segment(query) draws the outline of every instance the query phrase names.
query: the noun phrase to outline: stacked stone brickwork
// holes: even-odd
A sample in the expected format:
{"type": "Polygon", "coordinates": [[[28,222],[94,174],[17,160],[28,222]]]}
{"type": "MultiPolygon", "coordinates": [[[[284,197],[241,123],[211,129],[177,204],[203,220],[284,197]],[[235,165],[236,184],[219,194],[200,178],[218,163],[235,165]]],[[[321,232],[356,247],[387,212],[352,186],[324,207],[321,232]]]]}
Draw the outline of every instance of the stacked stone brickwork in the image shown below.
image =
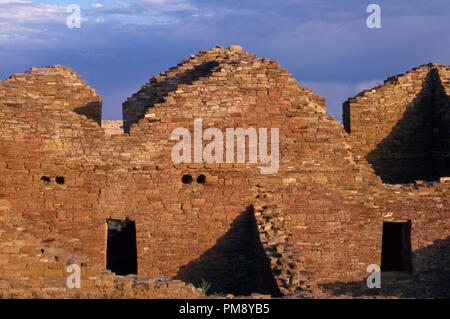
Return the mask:
{"type": "Polygon", "coordinates": [[[45,241],[35,238],[22,229],[1,224],[0,237],[2,241],[0,252],[0,298],[7,298],[198,298],[204,296],[201,290],[180,281],[164,278],[133,276],[122,277],[116,276],[99,265],[92,264],[85,258],[81,258],[58,248],[49,248],[45,241]],[[67,288],[67,278],[73,272],[68,272],[67,267],[72,264],[80,265],[81,271],[81,288],[67,288]]]}
{"type": "MultiPolygon", "coordinates": [[[[176,67],[154,78],[123,104],[125,134],[116,134],[59,103],[37,70],[27,73],[28,82],[40,89],[28,88],[27,92],[43,92],[33,100],[23,100],[24,92],[14,79],[6,80],[0,88],[0,221],[7,237],[0,247],[8,264],[22,264],[2,278],[3,288],[17,284],[10,275],[30,268],[42,247],[30,248],[34,256],[22,263],[21,258],[29,258],[15,248],[21,232],[45,244],[45,251],[58,251],[57,255],[77,260],[101,273],[91,288],[78,292],[83,297],[132,296],[187,296],[199,297],[197,290],[176,280],[191,283],[198,287],[205,281],[211,284],[210,293],[290,295],[319,284],[365,280],[367,265],[381,262],[382,227],[385,220],[412,220],[411,239],[414,272],[419,276],[424,273],[446,273],[450,270],[443,247],[450,233],[449,182],[409,186],[386,185],[356,150],[352,138],[336,120],[326,114],[324,99],[298,84],[276,61],[259,58],[233,45],[229,48],[217,47],[190,57],[176,67]],[[212,126],[225,133],[227,128],[279,129],[279,169],[273,174],[261,174],[259,163],[199,163],[174,163],[171,156],[172,148],[178,141],[170,139],[175,128],[187,128],[193,137],[194,119],[202,119],[203,130],[212,126]],[[128,291],[121,292],[122,278],[106,272],[108,220],[132,220],[136,224],[137,278],[125,280],[128,291]],[[134,280],[141,282],[143,277],[171,277],[175,278],[164,293],[152,283],[132,286],[134,280]],[[103,289],[102,278],[110,278],[107,290],[103,289]],[[135,293],[137,286],[150,288],[135,293]],[[9,254],[18,255],[16,262],[9,254]],[[436,242],[444,243],[433,249],[436,242]]],[[[74,92],[75,99],[92,94],[91,88],[74,92]]],[[[39,276],[38,289],[46,289],[50,282],[39,276]]],[[[68,290],[59,286],[53,296],[65,294],[68,290]]],[[[433,95],[438,100],[444,100],[443,92],[433,95]]],[[[446,85],[440,68],[437,77],[446,85]]],[[[445,152],[445,143],[441,141],[440,152],[445,152]]],[[[24,291],[30,291],[26,278],[24,291]]],[[[63,267],[57,263],[59,277],[63,267]]],[[[272,143],[269,132],[268,150],[272,143]]],[[[92,101],[101,99],[93,94],[92,101]]],[[[71,79],[78,84],[78,76],[71,79]]]]}
{"type": "Polygon", "coordinates": [[[119,134],[123,134],[124,133],[123,126],[123,121],[115,120],[102,120],[101,125],[102,127],[105,131],[107,135],[119,134]]]}
{"type": "Polygon", "coordinates": [[[450,175],[450,159],[448,155],[449,123],[449,102],[448,91],[449,67],[430,63],[402,74],[394,76],[389,78],[376,88],[362,92],[354,98],[348,100],[344,105],[344,124],[346,131],[350,133],[353,148],[359,157],[367,159],[378,175],[382,177],[385,182],[396,183],[404,183],[422,179],[431,180],[450,175]]]}
{"type": "Polygon", "coordinates": [[[95,94],[95,90],[91,89],[83,80],[80,80],[80,76],[72,70],[66,67],[57,65],[52,67],[34,68],[23,74],[15,74],[1,84],[5,87],[0,93],[3,103],[11,105],[15,104],[19,105],[26,104],[40,103],[45,109],[51,107],[64,108],[84,116],[96,122],[100,125],[102,109],[101,104],[101,99],[95,94]],[[14,91],[14,96],[5,95],[5,89],[9,91],[14,91]]]}
{"type": "Polygon", "coordinates": [[[438,67],[433,70],[432,74],[434,81],[436,84],[434,100],[434,106],[436,107],[435,116],[435,123],[434,127],[435,137],[435,151],[433,155],[434,160],[433,164],[435,167],[435,176],[450,176],[450,98],[449,100],[450,92],[450,67],[438,65],[438,67]]]}
{"type": "MultiPolygon", "coordinates": [[[[127,132],[132,124],[143,118],[147,110],[162,102],[171,100],[166,98],[169,93],[181,89],[184,85],[188,86],[199,80],[206,80],[212,76],[221,78],[226,81],[225,73],[230,69],[251,67],[260,63],[269,62],[269,59],[261,59],[244,51],[239,46],[232,46],[229,51],[223,50],[223,48],[219,47],[206,51],[200,51],[198,55],[191,55],[190,58],[185,59],[175,67],[152,78],[149,83],[145,84],[140,91],[136,93],[123,104],[124,129],[127,132]]],[[[321,106],[325,109],[325,100],[317,95],[313,94],[310,89],[298,87],[298,91],[306,96],[321,106]]],[[[252,81],[252,79],[244,76],[239,80],[243,83],[252,81]]],[[[284,76],[289,76],[286,71],[284,76]]]]}
{"type": "MultiPolygon", "coordinates": [[[[255,61],[248,64],[247,60],[240,61],[231,53],[233,63],[220,65],[221,72],[213,73],[210,77],[201,79],[189,86],[179,86],[177,91],[167,95],[165,103],[154,105],[136,127],[131,127],[131,134],[157,136],[161,139],[175,127],[189,127],[192,133],[193,114],[212,127],[274,127],[280,127],[281,159],[280,170],[276,176],[264,176],[252,174],[251,181],[257,185],[258,192],[270,191],[276,202],[269,202],[267,206],[276,205],[286,218],[297,250],[298,263],[306,260],[310,272],[320,281],[335,280],[345,274],[349,278],[364,275],[366,270],[361,264],[371,264],[370,260],[380,263],[383,213],[389,215],[389,200],[380,206],[374,204],[374,193],[383,193],[377,201],[392,198],[390,189],[381,185],[380,181],[365,164],[355,165],[350,145],[346,143],[346,135],[338,123],[321,111],[320,105],[314,105],[310,99],[297,100],[299,87],[295,82],[282,84],[283,72],[276,68],[272,69],[272,61],[255,61]],[[241,99],[235,96],[241,91],[235,87],[242,88],[245,93],[241,99]],[[368,240],[378,246],[363,248],[368,240]],[[360,230],[359,235],[354,235],[356,224],[360,230]],[[141,132],[147,125],[150,129],[148,133],[141,132]],[[252,89],[256,89],[256,98],[252,98],[252,89]],[[170,122],[175,122],[174,126],[168,126],[170,122]],[[203,89],[210,87],[210,92],[203,89]]],[[[408,191],[396,195],[401,204],[397,211],[411,211],[407,215],[411,219],[416,209],[409,204],[408,191]]],[[[425,218],[423,227],[438,228],[440,234],[448,234],[448,224],[428,224],[425,218]]],[[[439,206],[445,194],[441,193],[436,203],[429,197],[431,207],[439,206]]],[[[417,232],[417,247],[426,244],[417,232]]],[[[192,168],[209,168],[211,165],[193,164],[192,168]]],[[[445,208],[441,217],[445,221],[448,212],[445,208]]],[[[227,52],[220,48],[215,48],[212,52],[227,52]]],[[[230,164],[222,164],[218,166],[225,168],[230,164]]],[[[241,56],[245,57],[246,52],[241,52],[241,56]]],[[[286,276],[280,273],[274,276],[286,276]]]]}
{"type": "MultiPolygon", "coordinates": [[[[202,276],[211,281],[229,278],[231,293],[249,287],[258,282],[247,273],[253,269],[251,254],[254,248],[240,244],[241,240],[254,241],[250,217],[246,205],[242,205],[242,199],[232,195],[236,183],[244,185],[243,173],[224,173],[209,176],[205,185],[185,185],[181,183],[182,172],[176,171],[168,175],[168,157],[161,162],[153,150],[157,148],[145,137],[143,141],[137,136],[108,136],[94,123],[64,109],[50,108],[46,111],[39,105],[2,106],[2,161],[2,176],[5,181],[3,191],[14,213],[4,212],[6,221],[26,224],[26,229],[39,238],[52,239],[51,244],[88,257],[92,262],[103,265],[105,257],[105,223],[108,218],[121,219],[128,217],[136,222],[137,234],[139,274],[155,276],[172,276],[189,277],[198,284],[202,276]],[[216,207],[212,214],[209,206],[204,206],[206,194],[228,204],[232,211],[229,216],[223,213],[224,208],[216,207]],[[207,187],[211,182],[215,185],[224,185],[218,191],[207,187]],[[219,248],[214,249],[217,240],[227,233],[219,248]],[[213,270],[210,260],[215,260],[218,268],[213,270]],[[64,184],[58,184],[58,177],[64,177],[64,184]],[[188,265],[192,261],[200,258],[202,262],[188,265]],[[180,268],[184,265],[189,270],[188,274],[180,268]],[[231,254],[228,245],[236,247],[231,254]],[[24,120],[17,126],[17,118],[24,120]],[[239,215],[244,215],[239,220],[234,221],[239,215]],[[229,231],[233,221],[236,225],[229,231]]],[[[7,95],[15,94],[11,89],[7,95]]]]}
{"type": "MultiPolygon", "coordinates": [[[[199,291],[178,281],[147,277],[125,278],[117,277],[106,271],[103,262],[104,257],[93,258],[89,248],[95,241],[102,250],[104,234],[94,232],[96,221],[89,218],[93,203],[97,202],[98,188],[92,197],[93,188],[91,184],[95,177],[88,172],[94,172],[94,157],[100,163],[107,163],[98,158],[100,153],[92,154],[93,148],[85,148],[86,139],[94,140],[98,138],[99,146],[109,140],[95,122],[86,119],[86,113],[79,115],[75,113],[82,105],[92,106],[95,102],[99,108],[102,100],[69,69],[57,66],[53,68],[34,69],[24,75],[17,75],[4,82],[0,89],[1,109],[1,166],[2,175],[0,209],[1,228],[0,267],[1,297],[87,297],[102,298],[106,297],[185,298],[199,296],[199,291]],[[68,274],[64,271],[69,263],[75,263],[82,266],[82,289],[68,289],[65,284],[68,274]],[[53,76],[59,90],[53,90],[53,82],[48,82],[53,76]],[[26,91],[16,81],[23,81],[26,85],[26,91]],[[48,256],[48,252],[57,249],[55,255],[48,256]],[[58,184],[58,177],[64,180],[58,184]]],[[[101,220],[99,229],[103,229],[105,221],[101,220]]]]}

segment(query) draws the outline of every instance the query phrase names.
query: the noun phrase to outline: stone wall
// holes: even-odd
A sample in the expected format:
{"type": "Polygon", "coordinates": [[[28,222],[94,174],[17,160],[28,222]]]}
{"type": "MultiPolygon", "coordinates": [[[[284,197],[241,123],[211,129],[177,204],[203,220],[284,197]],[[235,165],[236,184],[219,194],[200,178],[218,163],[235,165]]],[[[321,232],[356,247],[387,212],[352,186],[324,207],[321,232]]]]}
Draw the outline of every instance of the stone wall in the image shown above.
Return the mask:
{"type": "Polygon", "coordinates": [[[123,121],[119,120],[102,120],[101,123],[101,127],[104,129],[106,134],[108,135],[119,134],[124,134],[123,121]]]}
{"type": "Polygon", "coordinates": [[[371,164],[375,171],[385,182],[394,183],[405,183],[417,180],[433,180],[450,174],[450,169],[448,157],[448,121],[449,97],[446,91],[448,87],[448,67],[436,64],[427,64],[406,73],[394,76],[389,78],[376,88],[365,91],[344,103],[343,112],[345,130],[350,134],[353,148],[358,157],[365,158],[371,164]]]}
{"type": "Polygon", "coordinates": [[[433,164],[435,168],[435,176],[450,176],[450,98],[450,68],[447,66],[440,66],[432,71],[433,80],[436,85],[435,89],[434,104],[436,108],[435,115],[435,123],[434,127],[435,137],[435,151],[433,155],[434,160],[433,164]]]}
{"type": "MultiPolygon", "coordinates": [[[[196,171],[195,167],[173,168],[166,156],[162,162],[157,146],[152,141],[160,136],[108,136],[96,124],[64,109],[54,108],[42,109],[40,103],[16,106],[2,105],[2,177],[5,182],[2,191],[11,208],[3,213],[3,219],[21,224],[36,237],[51,241],[51,245],[87,258],[95,264],[104,265],[106,248],[105,237],[106,220],[110,218],[123,220],[128,217],[137,223],[138,274],[154,276],[183,276],[183,269],[190,269],[191,281],[199,282],[205,270],[229,292],[239,292],[252,268],[251,256],[247,256],[249,248],[241,245],[241,239],[252,242],[252,228],[249,222],[237,218],[247,211],[249,201],[234,192],[236,185],[242,185],[242,194],[249,196],[245,172],[237,170],[228,172],[208,167],[206,184],[198,184],[195,180],[203,171],[196,171]],[[181,183],[181,178],[186,172],[194,176],[194,183],[188,185],[181,183]],[[218,269],[211,269],[210,259],[215,260],[218,269]],[[58,177],[64,177],[64,183],[58,183],[58,177]]],[[[7,95],[14,95],[13,89],[6,86],[7,95]]]]}
{"type": "MultiPolygon", "coordinates": [[[[382,222],[387,219],[412,220],[412,240],[415,272],[446,269],[444,249],[426,250],[428,246],[449,236],[449,183],[436,183],[428,187],[410,186],[400,187],[384,185],[369,164],[360,160],[348,135],[336,120],[326,114],[324,99],[298,84],[277,62],[256,57],[238,47],[217,47],[194,56],[175,68],[153,79],[124,104],[124,125],[128,134],[109,134],[107,129],[53,101],[53,93],[23,100],[23,92],[12,79],[5,81],[0,89],[0,221],[5,225],[14,225],[13,233],[23,232],[46,243],[46,249],[57,249],[98,269],[105,270],[107,219],[132,220],[136,226],[138,276],[174,277],[199,286],[203,279],[211,283],[211,292],[241,294],[259,293],[291,294],[319,283],[365,279],[367,265],[381,262],[382,222]],[[175,128],[187,128],[193,136],[194,119],[202,119],[203,128],[217,127],[225,134],[226,128],[279,128],[280,166],[275,174],[261,175],[260,163],[209,163],[175,164],[170,155],[176,142],[169,137],[175,128]],[[182,183],[185,175],[193,177],[191,183],[182,183]]],[[[42,92],[46,91],[38,73],[32,71],[26,75],[42,92]]],[[[75,98],[91,95],[92,100],[100,101],[89,88],[74,93],[75,98]]],[[[183,287],[179,293],[185,296],[190,287],[174,282],[183,287]]],[[[112,288],[104,296],[121,294],[112,288]]]]}
{"type": "MultiPolygon", "coordinates": [[[[193,84],[197,81],[207,81],[208,78],[213,78],[218,77],[225,81],[226,79],[226,70],[221,70],[226,65],[228,70],[234,64],[244,63],[258,66],[260,62],[268,62],[270,59],[261,59],[256,56],[243,51],[239,46],[231,46],[229,51],[225,51],[220,47],[215,48],[207,51],[203,50],[197,55],[191,55],[190,58],[185,59],[175,67],[154,77],[137,92],[123,103],[123,115],[125,132],[128,132],[132,124],[137,122],[144,117],[148,109],[153,108],[156,104],[171,100],[166,98],[170,92],[181,90],[175,93],[180,93],[183,88],[193,84]]],[[[310,89],[298,87],[299,93],[305,92],[311,100],[325,108],[325,99],[313,94],[310,89]]],[[[243,83],[247,82],[250,84],[256,77],[251,78],[247,72],[247,76],[242,76],[239,80],[243,83]]],[[[260,74],[260,79],[264,79],[264,74],[260,74]]],[[[286,71],[284,76],[288,76],[286,71]]],[[[275,65],[271,67],[273,69],[275,65]]]]}
{"type": "Polygon", "coordinates": [[[2,83],[3,89],[0,93],[3,103],[10,105],[15,104],[34,103],[39,102],[44,109],[49,108],[63,108],[84,116],[96,122],[100,125],[102,112],[102,101],[100,97],[95,94],[95,90],[90,88],[83,80],[80,80],[80,76],[71,69],[60,65],[57,65],[52,67],[34,68],[23,74],[15,74],[2,83]],[[5,95],[5,89],[15,92],[12,96],[5,95]]]}
{"type": "Polygon", "coordinates": [[[124,277],[116,276],[99,265],[91,263],[88,259],[69,253],[62,249],[48,247],[45,241],[35,238],[22,230],[1,224],[0,237],[2,241],[0,252],[0,298],[134,298],[182,298],[187,299],[204,297],[203,291],[193,286],[180,281],[167,278],[147,277],[132,275],[124,277]],[[69,288],[66,283],[72,272],[68,272],[66,267],[73,264],[80,266],[80,288],[69,288]]]}

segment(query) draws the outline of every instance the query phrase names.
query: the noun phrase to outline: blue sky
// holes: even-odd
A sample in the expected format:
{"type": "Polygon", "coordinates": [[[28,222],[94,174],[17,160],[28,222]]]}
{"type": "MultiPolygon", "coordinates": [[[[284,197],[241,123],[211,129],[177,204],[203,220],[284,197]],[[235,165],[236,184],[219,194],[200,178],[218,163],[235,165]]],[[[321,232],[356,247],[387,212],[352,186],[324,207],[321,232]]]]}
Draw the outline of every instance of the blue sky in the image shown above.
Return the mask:
{"type": "Polygon", "coordinates": [[[0,0],[0,69],[2,80],[15,73],[21,73],[32,67],[60,64],[71,67],[103,97],[103,119],[121,119],[121,106],[123,101],[135,92],[154,75],[166,70],[191,54],[220,45],[225,46],[236,44],[256,55],[276,60],[294,76],[300,85],[308,87],[327,99],[327,112],[341,121],[342,102],[361,91],[372,87],[389,76],[403,72],[428,62],[450,64],[450,2],[446,0],[370,0],[286,0],[282,1],[266,0],[80,0],[46,0],[36,1],[14,0],[0,0]],[[370,29],[366,27],[367,7],[371,2],[381,6],[381,29],[370,29]],[[70,14],[66,10],[69,4],[78,4],[81,8],[82,23],[80,29],[67,29],[66,20],[70,14]]]}

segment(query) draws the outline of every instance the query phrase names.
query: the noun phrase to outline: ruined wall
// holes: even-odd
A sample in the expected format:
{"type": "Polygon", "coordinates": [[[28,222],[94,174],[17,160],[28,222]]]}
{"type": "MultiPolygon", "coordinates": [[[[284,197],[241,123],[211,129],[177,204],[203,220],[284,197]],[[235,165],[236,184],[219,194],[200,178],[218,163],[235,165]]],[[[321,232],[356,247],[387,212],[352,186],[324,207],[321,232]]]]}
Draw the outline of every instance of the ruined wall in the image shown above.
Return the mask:
{"type": "Polygon", "coordinates": [[[389,78],[376,88],[365,91],[344,103],[343,110],[344,127],[351,137],[350,141],[356,154],[360,157],[367,160],[384,182],[393,183],[405,183],[423,179],[432,180],[449,174],[448,159],[448,145],[443,141],[448,141],[448,105],[449,97],[446,91],[448,87],[448,67],[435,64],[427,64],[406,73],[394,76],[389,78]]]}
{"type": "Polygon", "coordinates": [[[101,123],[101,127],[104,129],[106,134],[108,135],[119,134],[123,134],[124,132],[123,125],[123,121],[121,120],[102,120],[101,123]]]}
{"type": "Polygon", "coordinates": [[[367,264],[380,263],[382,222],[385,218],[412,219],[412,250],[419,251],[413,265],[420,271],[443,268],[444,249],[421,252],[427,247],[449,235],[449,184],[444,183],[416,189],[394,189],[382,184],[368,164],[357,162],[346,133],[339,123],[325,113],[324,99],[301,87],[276,62],[256,57],[236,47],[228,49],[218,47],[200,53],[171,71],[175,74],[189,73],[191,77],[176,82],[156,79],[127,102],[129,134],[108,134],[108,130],[65,108],[44,104],[40,98],[23,103],[14,87],[5,85],[0,88],[0,205],[0,221],[16,227],[45,242],[48,247],[88,261],[93,268],[105,269],[107,219],[132,220],[136,225],[138,276],[170,276],[199,285],[202,278],[212,283],[211,292],[246,294],[253,292],[290,293],[310,287],[313,283],[365,279],[367,264]],[[212,126],[225,132],[225,128],[280,128],[280,166],[277,174],[263,175],[260,170],[261,163],[213,163],[173,164],[171,157],[172,146],[178,141],[170,140],[171,131],[180,127],[189,129],[192,136],[194,119],[203,119],[203,130],[212,126]],[[147,107],[146,89],[159,91],[164,99],[147,107]],[[196,65],[216,61],[205,76],[198,76],[196,65]],[[189,185],[182,182],[184,174],[194,178],[189,185]],[[57,183],[57,177],[64,177],[64,183],[57,183]],[[196,178],[205,175],[204,183],[196,178]]]}
{"type": "MultiPolygon", "coordinates": [[[[402,74],[388,78],[384,83],[373,89],[365,91],[344,103],[344,127],[350,135],[346,139],[352,147],[352,152],[359,163],[363,164],[367,161],[385,183],[415,183],[408,185],[383,185],[383,192],[377,189],[371,197],[374,201],[369,204],[381,213],[381,221],[404,221],[411,220],[412,274],[415,285],[416,295],[411,292],[409,296],[419,296],[424,286],[429,288],[447,285],[450,279],[447,274],[450,267],[450,261],[446,255],[449,243],[449,210],[448,206],[449,186],[445,177],[449,175],[448,147],[449,77],[449,66],[429,63],[402,74]],[[438,181],[433,183],[417,181],[422,179],[438,181]]],[[[378,235],[378,259],[381,255],[381,244],[378,235]]],[[[382,228],[378,222],[378,232],[382,228]]]]}
{"type": "MultiPolygon", "coordinates": [[[[42,75],[42,70],[33,70],[18,78],[26,77],[28,85],[36,87],[26,89],[32,92],[41,92],[33,97],[28,93],[23,93],[23,88],[17,86],[15,77],[5,81],[0,89],[1,119],[1,158],[2,194],[10,208],[2,212],[2,220],[7,223],[21,225],[38,238],[59,243],[70,251],[80,250],[80,245],[87,248],[86,255],[94,254],[89,250],[101,252],[102,247],[92,249],[86,244],[75,240],[79,235],[92,233],[92,228],[95,223],[95,205],[99,190],[89,184],[89,170],[93,171],[90,165],[101,161],[87,140],[103,136],[103,132],[95,122],[73,112],[63,102],[56,99],[53,84],[47,84],[48,78],[42,75]]],[[[90,88],[82,85],[77,76],[73,76],[70,70],[58,67],[45,69],[47,75],[56,77],[61,82],[66,81],[66,87],[75,89],[64,96],[58,95],[61,100],[75,101],[78,107],[84,107],[78,104],[83,102],[87,105],[100,100],[90,88]]],[[[103,241],[103,235],[90,234],[99,242],[103,241]]],[[[57,94],[62,94],[65,88],[59,88],[57,94]]]]}
{"type": "MultiPolygon", "coordinates": [[[[219,64],[220,71],[189,86],[180,85],[175,93],[167,95],[165,103],[158,104],[148,111],[137,127],[132,126],[130,133],[138,135],[148,124],[150,137],[161,135],[160,140],[175,127],[189,127],[192,133],[192,122],[194,117],[202,118],[208,126],[221,128],[232,127],[280,127],[280,171],[274,176],[265,176],[250,170],[251,166],[246,167],[251,183],[258,191],[257,197],[267,197],[265,206],[276,207],[283,222],[282,228],[267,229],[261,240],[274,254],[270,259],[272,268],[281,267],[273,273],[278,284],[297,285],[302,281],[330,281],[344,279],[365,278],[367,265],[374,263],[380,264],[383,214],[390,215],[392,202],[399,201],[393,218],[401,219],[408,218],[417,220],[413,227],[413,249],[417,250],[430,244],[429,239],[445,239],[449,232],[448,211],[446,204],[447,185],[432,195],[422,197],[418,191],[411,195],[409,190],[400,190],[392,197],[392,190],[383,185],[368,166],[354,162],[350,144],[345,143],[347,136],[338,123],[324,113],[318,99],[303,91],[288,74],[269,61],[254,60],[239,62],[233,56],[235,63],[219,64]],[[416,215],[421,209],[436,211],[436,218],[416,215]],[[286,269],[287,264],[299,265],[301,269],[286,269]],[[432,237],[424,238],[423,231],[430,233],[432,237]],[[178,123],[173,125],[164,123],[178,123]]],[[[441,252],[433,257],[438,263],[443,257],[441,252]]],[[[418,266],[417,270],[425,270],[426,266],[418,266]]],[[[202,165],[195,166],[201,173],[202,165]]],[[[209,52],[221,52],[220,48],[209,52]]]]}
{"type": "Polygon", "coordinates": [[[440,66],[433,71],[434,83],[436,83],[434,100],[434,104],[436,108],[434,129],[435,135],[435,150],[433,154],[433,165],[435,169],[435,176],[450,176],[450,98],[450,68],[447,66],[440,66]]]}
{"type": "MultiPolygon", "coordinates": [[[[248,270],[238,270],[243,267],[253,267],[243,242],[249,242],[248,233],[253,232],[246,226],[242,214],[258,195],[256,188],[249,183],[249,177],[259,175],[256,165],[222,163],[224,164],[189,164],[177,165],[175,170],[170,168],[170,153],[175,141],[168,141],[171,131],[179,127],[184,127],[193,132],[194,118],[201,118],[204,122],[204,128],[215,127],[225,132],[225,128],[233,127],[281,127],[282,119],[277,115],[282,107],[287,108],[290,99],[309,102],[308,97],[298,94],[301,89],[294,83],[288,81],[289,74],[284,70],[280,70],[277,64],[269,60],[263,60],[239,50],[227,50],[219,47],[205,52],[200,52],[198,59],[208,59],[202,56],[220,56],[223,60],[209,77],[200,79],[191,85],[180,85],[176,92],[169,93],[165,103],[155,105],[138,124],[131,127],[130,135],[155,140],[158,167],[168,179],[164,181],[170,185],[172,179],[179,183],[182,174],[191,174],[194,178],[194,186],[192,194],[187,191],[178,197],[183,214],[198,214],[197,226],[189,226],[189,217],[184,223],[186,231],[193,231],[187,238],[201,237],[196,246],[186,247],[186,240],[178,245],[188,248],[190,254],[207,243],[208,238],[213,238],[205,254],[201,254],[185,267],[181,267],[179,275],[216,273],[217,281],[228,277],[231,283],[242,282],[243,286],[249,287],[244,278],[252,277],[248,270]],[[206,185],[196,185],[195,180],[200,173],[206,176],[206,185]],[[281,88],[289,84],[298,91],[283,93],[281,88]],[[205,225],[213,225],[215,235],[210,234],[205,225]],[[269,90],[269,80],[274,91],[269,90]],[[277,105],[272,101],[283,100],[277,105]],[[201,205],[195,205],[200,200],[201,205]]],[[[311,109],[320,108],[311,102],[311,109]]],[[[172,262],[169,267],[176,267],[171,256],[172,262]]],[[[169,201],[177,201],[174,197],[169,201]]]]}
{"type": "Polygon", "coordinates": [[[104,269],[102,265],[91,263],[87,258],[78,256],[59,248],[50,248],[45,241],[35,238],[22,229],[25,227],[11,227],[0,222],[0,298],[7,298],[153,298],[199,298],[204,297],[203,292],[193,286],[180,281],[162,278],[135,276],[119,277],[104,269]],[[74,264],[80,266],[80,288],[67,288],[67,282],[68,277],[73,271],[68,272],[68,266],[74,264]]]}
{"type": "MultiPolygon", "coordinates": [[[[245,63],[251,63],[263,60],[254,55],[250,55],[242,52],[240,46],[231,46],[230,51],[226,54],[218,47],[207,51],[205,50],[200,51],[198,55],[191,55],[190,58],[185,59],[175,67],[171,68],[167,71],[155,76],[146,84],[142,86],[141,90],[134,94],[123,103],[123,115],[125,132],[129,131],[131,125],[137,122],[144,117],[148,109],[153,108],[156,104],[165,102],[169,93],[175,91],[183,86],[188,86],[199,80],[205,79],[212,76],[225,76],[225,74],[220,74],[221,69],[220,64],[225,65],[231,63],[239,63],[239,60],[245,57],[245,63]]],[[[310,97],[318,104],[325,107],[325,100],[318,95],[310,94],[310,97]]],[[[312,93],[310,89],[298,87],[300,92],[305,92],[312,93]]],[[[253,80],[247,76],[243,75],[241,79],[243,82],[253,80]]]]}
{"type": "MultiPolygon", "coordinates": [[[[210,170],[205,184],[198,184],[195,180],[201,172],[194,172],[194,167],[186,167],[181,171],[172,167],[167,157],[161,161],[161,156],[152,142],[145,136],[109,136],[93,122],[87,122],[81,117],[64,109],[50,108],[44,111],[40,103],[35,105],[2,105],[2,177],[4,181],[2,193],[9,208],[3,212],[2,217],[5,221],[18,223],[39,238],[49,241],[51,246],[88,258],[93,264],[104,265],[106,246],[106,219],[132,219],[137,224],[138,274],[157,276],[177,276],[187,278],[183,269],[188,269],[191,280],[199,283],[201,277],[212,276],[211,281],[229,281],[221,284],[227,291],[237,292],[252,286],[254,280],[249,273],[253,267],[249,249],[253,254],[253,248],[242,244],[242,239],[252,243],[254,239],[249,216],[238,217],[246,213],[248,202],[233,191],[240,184],[249,195],[245,172],[224,172],[210,170]],[[181,183],[181,177],[188,172],[194,177],[194,183],[188,185],[181,183]],[[64,184],[58,184],[56,177],[64,177],[64,184]]],[[[8,95],[13,95],[12,89],[4,87],[8,95]]],[[[162,131],[165,141],[169,137],[162,131]]]]}
{"type": "Polygon", "coordinates": [[[14,92],[13,96],[1,95],[4,104],[15,104],[34,103],[39,102],[43,108],[63,108],[84,116],[96,122],[100,125],[102,112],[102,101],[100,97],[95,94],[95,90],[90,88],[83,80],[81,80],[79,75],[69,68],[58,65],[52,67],[34,68],[27,72],[22,74],[15,74],[1,84],[7,89],[14,92]]]}

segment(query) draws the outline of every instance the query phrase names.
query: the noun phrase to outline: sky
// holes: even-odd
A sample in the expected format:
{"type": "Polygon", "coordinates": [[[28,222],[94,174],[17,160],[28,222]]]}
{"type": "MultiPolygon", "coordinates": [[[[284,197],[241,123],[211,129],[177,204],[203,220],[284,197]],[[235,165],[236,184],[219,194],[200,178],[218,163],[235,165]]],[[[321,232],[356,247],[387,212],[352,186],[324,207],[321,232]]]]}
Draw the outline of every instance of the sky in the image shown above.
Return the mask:
{"type": "Polygon", "coordinates": [[[300,85],[311,89],[327,99],[327,112],[338,120],[342,120],[342,102],[363,90],[371,88],[390,76],[401,73],[428,62],[450,64],[450,0],[282,0],[108,0],[43,0],[39,1],[11,0],[0,0],[0,76],[2,80],[16,73],[22,73],[33,67],[63,65],[73,68],[103,99],[103,119],[122,119],[122,103],[153,76],[168,69],[190,55],[218,46],[239,45],[255,55],[278,61],[282,68],[287,68],[300,85]],[[368,29],[366,21],[371,14],[367,12],[368,4],[378,4],[381,10],[381,28],[368,29]],[[80,5],[81,28],[67,28],[66,21],[73,11],[67,11],[70,4],[80,5]]]}

